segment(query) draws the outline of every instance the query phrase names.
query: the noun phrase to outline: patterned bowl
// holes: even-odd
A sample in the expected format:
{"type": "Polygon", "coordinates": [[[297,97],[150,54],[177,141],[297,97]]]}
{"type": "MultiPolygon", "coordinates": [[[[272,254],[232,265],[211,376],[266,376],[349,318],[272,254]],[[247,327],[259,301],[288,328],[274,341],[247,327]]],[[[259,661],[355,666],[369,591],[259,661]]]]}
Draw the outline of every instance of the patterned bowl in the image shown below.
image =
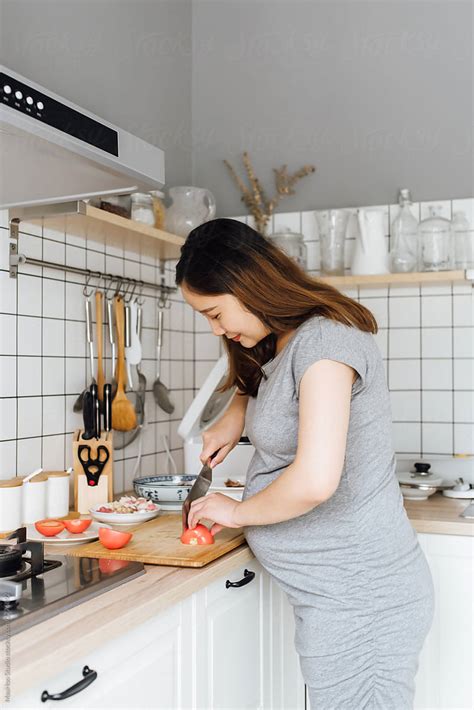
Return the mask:
{"type": "Polygon", "coordinates": [[[133,481],[134,490],[138,496],[142,496],[159,504],[168,503],[176,503],[183,502],[188,495],[189,491],[197,477],[196,475],[179,474],[181,475],[160,475],[141,477],[133,481]]]}

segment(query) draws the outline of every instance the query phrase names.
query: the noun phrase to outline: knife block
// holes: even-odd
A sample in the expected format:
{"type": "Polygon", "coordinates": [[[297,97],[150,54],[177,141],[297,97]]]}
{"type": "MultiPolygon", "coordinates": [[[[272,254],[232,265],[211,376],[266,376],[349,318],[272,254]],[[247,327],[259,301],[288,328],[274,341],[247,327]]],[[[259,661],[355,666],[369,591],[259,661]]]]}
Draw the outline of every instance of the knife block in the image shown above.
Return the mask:
{"type": "Polygon", "coordinates": [[[73,443],[74,497],[74,509],[81,513],[89,513],[89,508],[113,500],[113,432],[104,432],[100,439],[82,439],[83,430],[76,430],[73,435],[73,443]]]}

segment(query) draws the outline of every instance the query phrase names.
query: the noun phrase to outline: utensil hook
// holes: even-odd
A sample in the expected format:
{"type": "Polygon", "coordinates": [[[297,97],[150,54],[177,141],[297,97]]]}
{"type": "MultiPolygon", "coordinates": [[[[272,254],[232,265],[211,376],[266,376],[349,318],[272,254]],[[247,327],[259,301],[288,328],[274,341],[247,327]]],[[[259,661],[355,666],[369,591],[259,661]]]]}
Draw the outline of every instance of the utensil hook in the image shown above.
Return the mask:
{"type": "Polygon", "coordinates": [[[92,294],[94,289],[91,287],[89,290],[89,284],[93,276],[93,272],[89,271],[86,277],[86,281],[83,289],[83,293],[84,297],[88,299],[92,294]]]}

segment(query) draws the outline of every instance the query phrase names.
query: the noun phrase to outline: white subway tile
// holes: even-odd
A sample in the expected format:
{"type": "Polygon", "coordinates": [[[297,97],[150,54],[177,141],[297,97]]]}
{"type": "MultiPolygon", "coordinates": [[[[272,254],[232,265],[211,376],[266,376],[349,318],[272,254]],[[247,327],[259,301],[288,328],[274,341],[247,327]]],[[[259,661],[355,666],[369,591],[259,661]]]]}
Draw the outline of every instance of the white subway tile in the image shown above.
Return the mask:
{"type": "Polygon", "coordinates": [[[389,358],[416,358],[420,357],[420,330],[416,328],[389,328],[388,332],[389,358]]]}
{"type": "Polygon", "coordinates": [[[474,390],[474,360],[470,359],[456,359],[454,362],[454,389],[459,390],[474,390]]]}
{"type": "Polygon", "coordinates": [[[448,358],[452,357],[452,329],[442,327],[438,328],[421,328],[422,344],[422,358],[448,358]]]}
{"type": "Polygon", "coordinates": [[[454,391],[454,422],[469,423],[474,422],[474,391],[454,391]]]}
{"type": "Polygon", "coordinates": [[[219,356],[219,338],[209,333],[198,333],[195,337],[195,356],[197,360],[217,360],[219,356]]]}
{"type": "Polygon", "coordinates": [[[64,318],[65,298],[65,284],[64,282],[47,279],[43,279],[43,316],[50,318],[64,318]]]}
{"type": "Polygon", "coordinates": [[[45,436],[42,443],[43,447],[42,465],[45,470],[63,470],[65,467],[65,437],[63,433],[59,435],[51,436],[45,436]]]}
{"type": "Polygon", "coordinates": [[[451,297],[447,295],[445,296],[422,296],[421,302],[422,306],[422,327],[439,326],[452,326],[452,306],[451,297]]]}
{"type": "Polygon", "coordinates": [[[419,327],[420,323],[420,303],[419,298],[413,297],[396,297],[392,296],[388,301],[389,311],[389,323],[390,327],[419,327]]]}
{"type": "Polygon", "coordinates": [[[0,397],[15,397],[17,393],[16,388],[16,361],[15,357],[1,356],[0,359],[0,397]]]}
{"type": "MultiPolygon", "coordinates": [[[[65,322],[61,320],[51,319],[43,319],[43,356],[59,356],[64,355],[65,322]]],[[[79,325],[74,323],[67,323],[67,325],[79,325]]]]}
{"type": "Polygon", "coordinates": [[[422,391],[422,405],[423,419],[424,423],[429,422],[451,422],[453,419],[453,393],[450,391],[422,391]]]}
{"type": "Polygon", "coordinates": [[[42,399],[39,395],[38,397],[27,397],[18,399],[18,437],[21,438],[32,437],[40,433],[41,433],[42,415],[42,399]]]}
{"type": "Polygon", "coordinates": [[[375,340],[382,357],[386,359],[388,352],[388,330],[384,328],[383,329],[379,329],[377,333],[373,336],[375,340]]]}
{"type": "Polygon", "coordinates": [[[463,212],[469,221],[472,228],[474,228],[474,198],[470,198],[456,199],[452,200],[452,209],[453,217],[456,212],[463,212]]]}
{"type": "Polygon", "coordinates": [[[55,435],[63,433],[65,429],[65,396],[47,396],[43,398],[43,435],[55,435]]]}
{"type": "Polygon", "coordinates": [[[42,465],[42,457],[41,453],[42,449],[42,440],[39,436],[34,438],[24,439],[18,442],[17,451],[17,461],[18,459],[17,475],[22,476],[29,474],[42,465]]]}
{"type": "Polygon", "coordinates": [[[453,427],[451,423],[424,423],[422,429],[422,439],[423,451],[425,455],[440,454],[451,454],[453,451],[453,427]]]}
{"type": "Polygon", "coordinates": [[[455,328],[453,330],[453,337],[454,357],[474,357],[474,328],[455,328]]]}
{"type": "Polygon", "coordinates": [[[469,295],[453,295],[453,325],[458,326],[474,326],[474,297],[472,293],[469,295]]]}
{"type": "Polygon", "coordinates": [[[393,421],[403,422],[420,421],[420,413],[421,409],[420,404],[420,392],[404,391],[391,391],[390,396],[392,412],[392,417],[393,421]]]}
{"type": "Polygon", "coordinates": [[[30,276],[19,274],[18,277],[18,313],[22,315],[41,316],[42,310],[42,282],[40,278],[35,276],[30,276]]]}
{"type": "Polygon", "coordinates": [[[360,298],[359,301],[360,303],[369,309],[374,316],[377,322],[379,328],[386,328],[388,324],[388,314],[387,299],[383,298],[360,298]]]}
{"type": "Polygon", "coordinates": [[[474,426],[471,422],[470,424],[454,424],[454,449],[453,453],[459,455],[474,455],[474,426]]]}
{"type": "Polygon", "coordinates": [[[84,358],[67,357],[65,360],[65,390],[66,394],[79,394],[89,384],[86,379],[86,359],[84,358]]]}
{"type": "Polygon", "coordinates": [[[421,448],[421,424],[414,422],[399,422],[401,423],[394,422],[392,426],[392,433],[393,445],[396,452],[408,454],[409,453],[417,454],[421,448]]]}
{"type": "Polygon", "coordinates": [[[42,357],[18,357],[18,396],[39,396],[42,392],[42,357]]]}
{"type": "Polygon", "coordinates": [[[0,480],[12,478],[16,475],[16,441],[0,441],[0,480]]]}
{"type": "Polygon", "coordinates": [[[418,360],[406,360],[390,360],[388,364],[389,370],[389,374],[390,390],[411,390],[420,388],[420,364],[418,360]]]}
{"type": "Polygon", "coordinates": [[[314,210],[301,212],[301,230],[304,236],[304,241],[314,241],[319,240],[319,232],[318,213],[314,210]]]}
{"type": "Polygon", "coordinates": [[[1,296],[0,303],[0,311],[3,313],[16,313],[17,307],[17,281],[10,278],[8,271],[0,271],[0,292],[1,296]]]}
{"type": "Polygon", "coordinates": [[[64,375],[65,365],[65,360],[61,358],[42,357],[43,384],[43,395],[64,394],[65,390],[65,379],[64,375]]]}
{"type": "MultiPolygon", "coordinates": [[[[40,318],[35,318],[22,316],[18,316],[18,355],[41,355],[41,330],[42,322],[40,318]]],[[[15,331],[13,330],[10,336],[14,338],[15,331]]]]}
{"type": "MultiPolygon", "coordinates": [[[[71,321],[65,323],[65,328],[66,346],[65,353],[67,357],[84,357],[89,355],[89,351],[86,342],[86,330],[85,323],[71,321]]],[[[50,329],[53,342],[57,343],[57,348],[58,352],[52,352],[53,346],[51,346],[51,350],[44,354],[53,355],[61,354],[65,344],[60,345],[61,334],[58,330],[55,334],[54,330],[60,321],[47,321],[50,329]]],[[[45,333],[45,343],[46,341],[46,331],[45,333]]],[[[64,327],[63,323],[60,324],[64,327]]]]}
{"type": "Polygon", "coordinates": [[[431,360],[422,360],[422,388],[425,390],[443,390],[452,389],[452,360],[448,359],[436,359],[431,360]]]}
{"type": "Polygon", "coordinates": [[[16,438],[16,434],[17,428],[16,429],[17,411],[17,400],[14,398],[8,398],[4,399],[0,399],[0,440],[8,440],[16,438]]]}

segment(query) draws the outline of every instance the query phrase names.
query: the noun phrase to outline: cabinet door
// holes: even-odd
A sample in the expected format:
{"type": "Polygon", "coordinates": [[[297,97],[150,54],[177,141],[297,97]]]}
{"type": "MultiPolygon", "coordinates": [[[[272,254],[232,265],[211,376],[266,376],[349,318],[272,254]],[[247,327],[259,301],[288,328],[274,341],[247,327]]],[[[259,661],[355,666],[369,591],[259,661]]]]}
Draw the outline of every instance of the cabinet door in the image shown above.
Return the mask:
{"type": "Polygon", "coordinates": [[[226,577],[219,579],[195,595],[196,611],[196,692],[197,708],[204,710],[243,710],[247,708],[254,710],[263,709],[263,630],[262,587],[264,583],[263,570],[257,562],[252,561],[244,567],[239,567],[226,577]],[[256,576],[246,584],[239,587],[226,586],[226,580],[234,583],[245,580],[245,568],[256,576]]]}
{"type": "Polygon", "coordinates": [[[434,620],[420,657],[420,663],[416,681],[415,708],[435,710],[469,710],[474,707],[474,685],[472,679],[474,664],[474,651],[472,643],[472,636],[474,625],[474,538],[451,535],[419,534],[418,539],[428,561],[433,578],[435,593],[435,611],[434,620]]]}
{"type": "Polygon", "coordinates": [[[269,623],[268,636],[271,645],[270,692],[270,707],[274,710],[305,710],[305,687],[299,663],[299,658],[294,646],[294,635],[295,627],[293,610],[286,595],[272,579],[268,577],[268,590],[264,605],[269,611],[269,623]]]}
{"type": "Polygon", "coordinates": [[[158,615],[153,619],[114,639],[75,662],[57,676],[45,680],[40,685],[13,699],[9,707],[16,708],[39,708],[45,706],[41,701],[41,694],[46,688],[50,694],[62,692],[82,678],[82,668],[86,665],[98,673],[97,679],[81,692],[61,702],[61,707],[90,708],[153,708],[166,710],[192,708],[192,679],[189,674],[190,660],[190,651],[183,634],[191,625],[191,599],[158,615]]]}

